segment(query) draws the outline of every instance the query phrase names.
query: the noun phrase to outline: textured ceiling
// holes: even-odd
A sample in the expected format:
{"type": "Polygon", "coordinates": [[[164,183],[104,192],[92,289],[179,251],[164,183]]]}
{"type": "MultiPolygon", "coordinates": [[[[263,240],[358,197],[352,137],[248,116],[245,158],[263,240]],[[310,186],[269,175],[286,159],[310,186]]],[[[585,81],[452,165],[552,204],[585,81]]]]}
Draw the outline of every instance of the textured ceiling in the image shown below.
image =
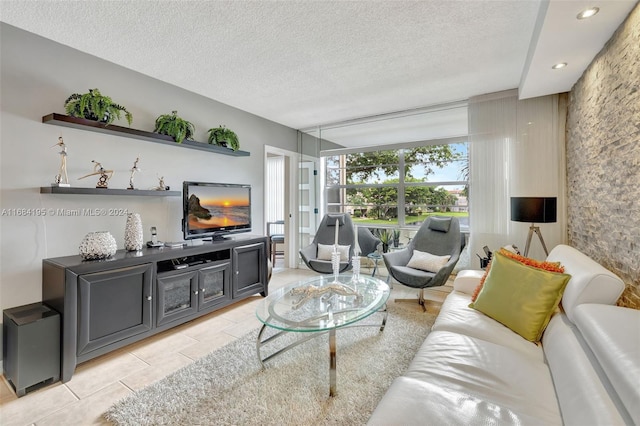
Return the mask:
{"type": "MultiPolygon", "coordinates": [[[[540,0],[322,1],[27,1],[1,1],[0,16],[2,21],[183,88],[296,129],[301,129],[363,117],[463,100],[475,95],[516,88],[537,76],[530,64],[542,62],[546,72],[543,37],[535,31],[543,29],[544,15],[540,0]]],[[[547,77],[528,85],[529,97],[569,90],[582,71],[548,92],[545,86],[547,77]]],[[[573,9],[582,7],[585,2],[578,0],[563,2],[556,0],[551,3],[571,3],[569,19],[575,20],[573,9]]],[[[606,40],[624,17],[626,12],[604,36],[606,40]]],[[[627,5],[627,13],[636,1],[609,2],[627,5]]],[[[585,66],[602,46],[601,41],[586,62],[585,66]]]]}

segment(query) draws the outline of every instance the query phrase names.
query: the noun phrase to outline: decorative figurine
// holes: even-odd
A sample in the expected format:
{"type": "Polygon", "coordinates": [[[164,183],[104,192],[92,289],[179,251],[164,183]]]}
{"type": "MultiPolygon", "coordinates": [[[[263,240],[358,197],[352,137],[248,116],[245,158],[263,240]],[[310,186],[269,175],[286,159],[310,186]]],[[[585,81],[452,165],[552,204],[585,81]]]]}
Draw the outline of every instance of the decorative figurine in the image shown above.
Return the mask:
{"type": "Polygon", "coordinates": [[[363,298],[363,296],[353,289],[341,283],[333,283],[323,286],[317,286],[311,285],[303,287],[293,288],[288,292],[293,296],[300,296],[299,300],[293,302],[292,309],[298,309],[307,302],[312,299],[317,298],[327,293],[337,294],[341,296],[355,296],[357,304],[361,302],[363,298]]]}
{"type": "Polygon", "coordinates": [[[107,170],[102,167],[101,163],[92,160],[93,163],[95,163],[94,168],[94,172],[77,179],[83,179],[87,177],[97,175],[101,175],[96,185],[96,188],[107,189],[108,187],[108,180],[112,178],[114,171],[112,170],[107,170]]]}
{"type": "Polygon", "coordinates": [[[142,171],[137,165],[139,161],[139,157],[138,156],[134,162],[133,166],[130,170],[131,174],[130,176],[129,187],[126,189],[134,190],[134,174],[139,171],[139,172],[143,172],[142,171]]]}
{"type": "Polygon", "coordinates": [[[163,191],[171,189],[169,187],[165,185],[164,179],[163,175],[162,177],[158,177],[159,182],[157,187],[153,188],[153,190],[159,191],[163,191]]]}
{"type": "Polygon", "coordinates": [[[59,153],[61,158],[61,162],[59,172],[55,177],[55,182],[50,185],[60,187],[70,187],[66,167],[66,163],[67,153],[66,146],[63,140],[62,135],[58,139],[58,143],[52,146],[52,148],[58,146],[62,149],[59,153]]]}

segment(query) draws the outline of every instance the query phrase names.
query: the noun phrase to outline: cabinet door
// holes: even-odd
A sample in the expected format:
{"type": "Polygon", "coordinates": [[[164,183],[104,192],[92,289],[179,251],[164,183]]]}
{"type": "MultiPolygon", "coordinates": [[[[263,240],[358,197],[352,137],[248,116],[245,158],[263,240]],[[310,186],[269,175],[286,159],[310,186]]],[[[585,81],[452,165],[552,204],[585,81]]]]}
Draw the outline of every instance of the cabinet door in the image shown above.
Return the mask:
{"type": "Polygon", "coordinates": [[[265,243],[262,242],[233,248],[233,263],[234,267],[233,294],[233,298],[254,294],[259,292],[265,296],[267,292],[266,269],[266,254],[265,243]]]}
{"type": "Polygon", "coordinates": [[[224,304],[231,299],[231,261],[226,261],[215,265],[203,268],[198,270],[198,297],[199,305],[198,310],[202,311],[224,304]]]}
{"type": "Polygon", "coordinates": [[[157,280],[157,310],[156,317],[158,326],[177,319],[197,313],[197,296],[198,292],[197,281],[197,271],[190,271],[182,273],[175,273],[159,274],[157,280]]]}
{"type": "Polygon", "coordinates": [[[78,356],[96,349],[135,335],[149,331],[152,327],[152,263],[131,267],[114,269],[96,273],[78,275],[78,329],[77,352],[78,356]]]}

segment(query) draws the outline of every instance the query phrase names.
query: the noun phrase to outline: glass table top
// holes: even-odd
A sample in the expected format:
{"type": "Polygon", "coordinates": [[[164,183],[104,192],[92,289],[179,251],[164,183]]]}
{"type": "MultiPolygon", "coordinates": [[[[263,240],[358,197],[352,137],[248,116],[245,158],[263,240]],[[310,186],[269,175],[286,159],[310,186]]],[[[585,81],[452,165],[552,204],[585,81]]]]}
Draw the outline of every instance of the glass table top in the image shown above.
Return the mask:
{"type": "Polygon", "coordinates": [[[313,332],[329,330],[352,324],[365,318],[381,309],[388,300],[390,290],[388,285],[383,281],[373,277],[361,276],[355,281],[351,275],[339,275],[336,282],[334,275],[325,275],[294,283],[273,292],[267,297],[261,301],[256,310],[257,318],[266,325],[281,330],[303,332],[313,332]]]}

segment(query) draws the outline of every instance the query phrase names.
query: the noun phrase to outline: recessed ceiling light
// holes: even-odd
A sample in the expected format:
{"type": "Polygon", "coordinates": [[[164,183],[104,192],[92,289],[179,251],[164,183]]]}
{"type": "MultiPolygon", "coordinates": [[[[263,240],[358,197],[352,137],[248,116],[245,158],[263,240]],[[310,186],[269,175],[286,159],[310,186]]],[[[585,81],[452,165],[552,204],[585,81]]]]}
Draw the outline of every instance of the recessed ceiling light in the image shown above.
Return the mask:
{"type": "Polygon", "coordinates": [[[577,15],[577,19],[581,20],[589,18],[593,16],[599,12],[599,8],[597,7],[592,7],[581,12],[577,15]]]}
{"type": "Polygon", "coordinates": [[[552,66],[552,69],[560,69],[566,67],[568,64],[565,62],[561,63],[559,63],[552,66]]]}

